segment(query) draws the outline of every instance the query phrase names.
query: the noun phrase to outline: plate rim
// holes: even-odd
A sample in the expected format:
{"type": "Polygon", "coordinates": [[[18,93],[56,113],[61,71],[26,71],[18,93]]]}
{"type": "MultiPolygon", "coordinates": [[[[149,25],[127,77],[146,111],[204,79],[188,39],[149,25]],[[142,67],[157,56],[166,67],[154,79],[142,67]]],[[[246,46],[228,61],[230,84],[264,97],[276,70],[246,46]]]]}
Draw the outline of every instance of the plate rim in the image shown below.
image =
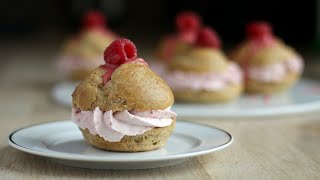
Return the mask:
{"type": "Polygon", "coordinates": [[[12,140],[12,136],[16,133],[25,129],[30,128],[35,126],[39,126],[48,124],[72,122],[71,120],[64,120],[60,121],[56,121],[40,123],[33,124],[25,127],[20,128],[16,130],[9,134],[8,139],[8,144],[12,147],[23,152],[44,157],[65,160],[81,161],[92,162],[141,162],[160,161],[177,160],[185,158],[190,158],[214,152],[225,148],[231,145],[234,141],[234,137],[230,133],[225,130],[212,126],[204,124],[180,120],[176,123],[182,123],[195,124],[199,126],[212,128],[213,129],[218,130],[224,133],[229,136],[229,140],[225,143],[215,148],[194,152],[162,156],[152,156],[144,158],[123,159],[104,157],[91,157],[87,155],[82,155],[66,153],[55,151],[55,153],[44,152],[26,147],[18,144],[12,140]]]}
{"type": "MultiPolygon", "coordinates": [[[[200,118],[207,117],[231,117],[237,119],[247,117],[259,117],[268,116],[268,117],[285,115],[292,114],[296,115],[315,111],[320,109],[320,100],[318,101],[305,102],[297,105],[292,104],[278,107],[257,108],[249,111],[242,111],[238,110],[234,111],[231,111],[232,113],[221,112],[217,111],[206,113],[201,114],[187,113],[180,113],[180,117],[202,117],[200,118]]],[[[73,84],[77,82],[69,81],[61,81],[54,85],[51,91],[50,95],[54,102],[64,107],[71,107],[71,104],[60,101],[56,96],[57,86],[61,86],[61,84],[73,84]]],[[[297,84],[302,83],[312,84],[317,85],[315,84],[320,84],[316,79],[308,77],[302,77],[294,86],[297,86],[297,84]]],[[[176,108],[181,109],[179,106],[188,105],[188,104],[193,105],[198,105],[195,103],[184,103],[178,102],[173,105],[172,109],[176,108]]],[[[295,87],[292,87],[289,91],[293,89],[295,87]]],[[[199,105],[204,105],[203,103],[199,105]]]]}

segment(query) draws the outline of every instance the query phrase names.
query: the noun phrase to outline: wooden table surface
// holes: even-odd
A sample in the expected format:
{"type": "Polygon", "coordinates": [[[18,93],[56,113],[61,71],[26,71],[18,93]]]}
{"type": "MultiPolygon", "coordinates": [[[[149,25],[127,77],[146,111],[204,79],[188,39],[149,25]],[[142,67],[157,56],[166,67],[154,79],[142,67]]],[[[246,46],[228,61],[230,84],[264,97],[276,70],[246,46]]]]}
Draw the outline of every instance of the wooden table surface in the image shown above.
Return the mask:
{"type": "Polygon", "coordinates": [[[42,45],[30,46],[26,43],[18,45],[0,46],[0,116],[0,179],[86,179],[90,178],[109,179],[216,179],[320,179],[320,112],[311,112],[306,114],[274,117],[231,119],[227,118],[214,118],[200,119],[196,117],[192,118],[182,118],[178,120],[187,120],[218,127],[229,131],[234,137],[234,143],[229,147],[220,151],[192,159],[184,163],[174,166],[143,170],[121,171],[93,170],[68,167],[52,162],[49,159],[24,153],[9,147],[7,141],[7,136],[15,129],[36,123],[67,119],[70,119],[70,110],[56,105],[51,100],[49,96],[52,86],[60,80],[51,66],[52,61],[58,46],[54,45],[42,45]]]}

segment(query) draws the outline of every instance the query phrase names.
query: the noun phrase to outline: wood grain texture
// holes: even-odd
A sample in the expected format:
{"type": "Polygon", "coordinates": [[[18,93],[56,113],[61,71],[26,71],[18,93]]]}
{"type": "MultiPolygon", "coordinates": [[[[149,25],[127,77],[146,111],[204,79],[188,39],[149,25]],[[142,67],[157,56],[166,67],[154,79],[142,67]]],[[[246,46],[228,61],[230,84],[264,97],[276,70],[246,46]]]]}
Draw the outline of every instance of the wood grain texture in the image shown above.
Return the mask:
{"type": "Polygon", "coordinates": [[[225,179],[320,179],[320,112],[315,112],[299,115],[275,117],[232,119],[214,118],[200,119],[196,117],[192,118],[181,118],[178,120],[187,120],[219,127],[228,131],[234,136],[234,143],[224,150],[192,159],[184,163],[174,166],[153,169],[125,171],[112,171],[83,169],[68,167],[52,162],[48,159],[20,152],[8,146],[7,137],[12,131],[18,128],[36,123],[70,119],[70,109],[59,107],[52,103],[49,94],[52,87],[59,79],[50,67],[50,61],[42,61],[43,57],[53,55],[52,51],[46,50],[33,54],[29,51],[35,51],[36,47],[30,47],[15,53],[7,46],[8,50],[0,52],[0,57],[5,59],[0,66],[0,142],[0,179],[88,179],[92,178],[99,179],[225,179]]]}

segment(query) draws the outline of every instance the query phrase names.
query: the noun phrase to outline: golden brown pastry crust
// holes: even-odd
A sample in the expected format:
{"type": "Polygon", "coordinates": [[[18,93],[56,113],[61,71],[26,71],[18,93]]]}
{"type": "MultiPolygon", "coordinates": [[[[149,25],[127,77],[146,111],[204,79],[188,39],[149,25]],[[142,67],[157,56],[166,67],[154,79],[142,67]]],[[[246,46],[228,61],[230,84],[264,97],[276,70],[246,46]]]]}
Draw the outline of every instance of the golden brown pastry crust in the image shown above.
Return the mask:
{"type": "Polygon", "coordinates": [[[140,135],[134,136],[124,136],[124,137],[121,141],[117,142],[110,142],[105,140],[101,137],[98,135],[93,135],[87,130],[89,129],[82,130],[84,129],[80,129],[86,141],[90,144],[98,148],[106,150],[114,151],[133,152],[144,151],[148,151],[160,148],[160,147],[164,146],[167,140],[173,131],[173,130],[175,126],[175,122],[176,120],[174,119],[171,125],[166,127],[156,128],[154,128],[140,135]]]}
{"type": "Polygon", "coordinates": [[[205,73],[208,72],[221,72],[226,70],[228,66],[228,61],[224,54],[218,49],[208,48],[193,48],[186,51],[183,53],[177,54],[170,62],[168,66],[169,70],[179,70],[189,72],[205,73]]]}
{"type": "Polygon", "coordinates": [[[224,90],[217,91],[197,90],[192,90],[190,89],[181,91],[175,91],[174,93],[175,99],[176,101],[189,102],[210,103],[214,102],[218,103],[221,103],[229,101],[234,99],[239,96],[242,92],[243,88],[242,85],[230,85],[230,86],[223,89],[224,90]]]}
{"type": "Polygon", "coordinates": [[[278,82],[262,82],[254,80],[248,80],[246,83],[246,92],[251,93],[266,94],[270,94],[280,92],[286,90],[292,86],[298,80],[300,76],[300,73],[289,73],[284,77],[282,81],[278,82]]]}
{"type": "Polygon", "coordinates": [[[246,65],[261,67],[272,64],[281,62],[299,56],[296,52],[296,51],[279,40],[275,40],[274,44],[267,46],[263,48],[258,48],[255,53],[254,47],[250,41],[244,42],[237,48],[233,51],[230,54],[230,59],[235,61],[241,65],[242,66],[248,66],[246,65]]]}
{"type": "Polygon", "coordinates": [[[102,75],[106,72],[101,67],[97,68],[86,78],[80,83],[72,94],[73,100],[73,106],[85,111],[88,110],[94,110],[97,106],[103,111],[113,110],[111,111],[136,110],[143,111],[165,109],[173,105],[174,100],[172,92],[166,83],[156,74],[143,64],[137,63],[130,63],[128,64],[123,64],[114,71],[110,80],[107,85],[103,86],[102,81],[102,75]]]}

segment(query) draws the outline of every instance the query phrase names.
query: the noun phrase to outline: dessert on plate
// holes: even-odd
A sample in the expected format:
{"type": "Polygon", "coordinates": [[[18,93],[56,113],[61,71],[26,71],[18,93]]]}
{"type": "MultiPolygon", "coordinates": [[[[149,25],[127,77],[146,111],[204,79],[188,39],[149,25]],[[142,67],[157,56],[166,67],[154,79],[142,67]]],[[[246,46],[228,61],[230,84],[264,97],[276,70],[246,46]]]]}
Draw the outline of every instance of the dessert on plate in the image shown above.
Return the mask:
{"type": "Polygon", "coordinates": [[[149,69],[147,63],[141,58],[137,58],[137,51],[135,46],[130,40],[121,38],[111,43],[104,52],[104,56],[105,64],[100,66],[95,69],[80,83],[72,94],[73,100],[72,119],[79,127],[86,141],[90,144],[101,149],[115,151],[125,151],[130,152],[154,150],[164,145],[175,127],[176,114],[170,110],[174,100],[172,92],[169,87],[159,76],[149,69]]]}
{"type": "Polygon", "coordinates": [[[248,24],[246,28],[246,40],[242,43],[230,53],[230,58],[238,63],[243,69],[245,80],[245,88],[247,92],[252,93],[269,94],[285,90],[292,86],[299,78],[302,73],[304,65],[302,57],[293,49],[284,43],[273,34],[271,26],[267,22],[257,21],[248,24]]]}
{"type": "Polygon", "coordinates": [[[106,28],[106,19],[103,14],[97,11],[90,11],[84,15],[83,20],[83,26],[80,32],[67,40],[60,54],[57,65],[59,72],[65,75],[68,79],[73,80],[81,80],[85,77],[96,67],[103,64],[103,59],[102,54],[107,46],[114,40],[118,37],[115,34],[106,28]]]}
{"type": "Polygon", "coordinates": [[[162,76],[167,82],[173,91],[176,100],[187,102],[199,102],[203,103],[220,102],[224,102],[229,101],[239,96],[242,91],[242,73],[239,67],[234,63],[228,60],[222,51],[220,40],[216,32],[211,27],[201,27],[200,29],[194,32],[194,38],[186,49],[185,51],[175,54],[168,63],[162,76]]]}

